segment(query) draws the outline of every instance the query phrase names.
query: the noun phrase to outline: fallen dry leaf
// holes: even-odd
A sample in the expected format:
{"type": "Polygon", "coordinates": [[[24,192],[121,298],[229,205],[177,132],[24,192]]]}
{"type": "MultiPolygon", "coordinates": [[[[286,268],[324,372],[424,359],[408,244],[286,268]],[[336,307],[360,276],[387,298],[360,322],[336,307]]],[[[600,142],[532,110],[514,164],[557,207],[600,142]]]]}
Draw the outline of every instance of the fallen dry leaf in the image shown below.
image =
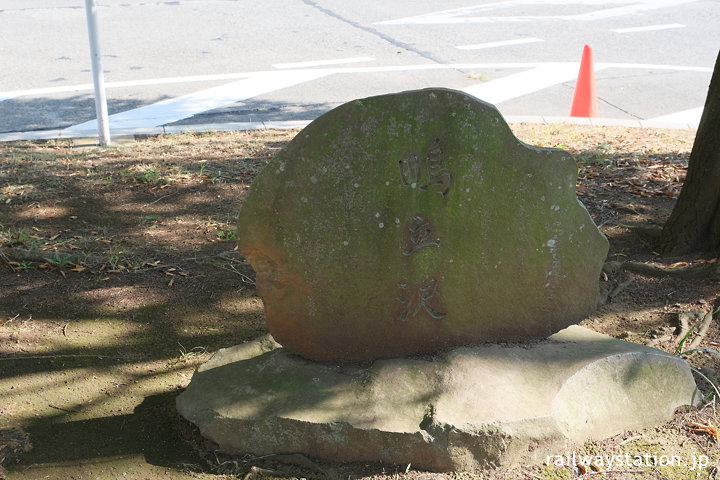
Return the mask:
{"type": "Polygon", "coordinates": [[[693,422],[688,423],[688,428],[692,431],[698,433],[704,433],[709,435],[713,437],[716,442],[719,440],[718,429],[709,422],[706,424],[701,424],[693,422]]]}

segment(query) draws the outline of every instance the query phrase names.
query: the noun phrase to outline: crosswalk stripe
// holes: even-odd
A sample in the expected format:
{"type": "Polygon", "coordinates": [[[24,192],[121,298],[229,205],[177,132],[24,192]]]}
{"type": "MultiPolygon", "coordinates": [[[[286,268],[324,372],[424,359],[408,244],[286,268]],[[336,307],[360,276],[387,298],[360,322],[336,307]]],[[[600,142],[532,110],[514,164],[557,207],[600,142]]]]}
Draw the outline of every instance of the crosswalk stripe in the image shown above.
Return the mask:
{"type": "Polygon", "coordinates": [[[488,42],[480,44],[464,45],[458,46],[455,48],[462,50],[475,50],[493,48],[517,45],[525,44],[530,43],[542,42],[544,40],[537,38],[521,38],[519,39],[508,40],[502,41],[488,42]]]}
{"type": "Polygon", "coordinates": [[[681,28],[683,28],[686,26],[682,24],[675,23],[673,24],[651,25],[647,26],[635,27],[623,28],[611,29],[612,32],[619,33],[635,33],[653,31],[681,28]]]}
{"type": "Polygon", "coordinates": [[[463,91],[489,103],[497,104],[559,84],[576,79],[579,71],[579,63],[560,63],[545,65],[462,89],[463,91]]]}
{"type": "MultiPolygon", "coordinates": [[[[197,114],[270,92],[278,90],[326,76],[329,72],[322,70],[304,70],[300,71],[267,72],[234,82],[170,99],[135,109],[111,115],[109,119],[111,129],[155,127],[187,118],[197,114]]],[[[92,120],[63,129],[63,133],[68,133],[97,129],[97,120],[92,120]]]]}
{"type": "Polygon", "coordinates": [[[430,25],[496,23],[521,22],[574,21],[594,21],[619,17],[633,16],[643,12],[666,8],[693,2],[698,0],[507,0],[439,11],[407,17],[377,22],[374,25],[430,25]],[[573,5],[578,5],[591,8],[587,11],[579,13],[568,13],[537,15],[531,15],[523,13],[524,7],[539,5],[545,9],[555,6],[565,9],[573,5]],[[518,15],[512,15],[512,11],[517,11],[518,15]],[[492,15],[495,11],[499,14],[492,15]]]}
{"type": "MultiPolygon", "coordinates": [[[[110,127],[115,130],[152,128],[176,122],[200,113],[298,84],[333,75],[343,75],[432,70],[519,69],[523,71],[487,82],[466,87],[462,90],[490,103],[497,104],[576,79],[580,63],[572,62],[538,63],[434,64],[380,66],[366,67],[342,67],[237,73],[231,74],[156,79],[128,82],[135,84],[148,84],[179,83],[183,81],[200,81],[206,79],[241,79],[231,83],[203,90],[179,97],[119,113],[110,116],[110,127]]],[[[595,71],[613,68],[647,70],[662,70],[712,73],[712,69],[703,67],[645,64],[595,63],[595,71]]],[[[93,135],[97,128],[95,119],[66,128],[60,132],[64,136],[76,136],[81,133],[93,135]]],[[[0,101],[4,93],[0,92],[0,101]]]]}

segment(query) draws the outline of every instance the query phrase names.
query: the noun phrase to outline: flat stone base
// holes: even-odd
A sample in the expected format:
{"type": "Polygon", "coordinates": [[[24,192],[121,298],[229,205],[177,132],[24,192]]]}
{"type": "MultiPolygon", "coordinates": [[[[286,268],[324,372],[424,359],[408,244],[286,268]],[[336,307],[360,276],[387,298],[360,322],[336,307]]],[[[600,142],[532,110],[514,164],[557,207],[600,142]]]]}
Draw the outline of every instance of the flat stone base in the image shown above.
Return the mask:
{"type": "Polygon", "coordinates": [[[679,406],[699,403],[700,396],[686,361],[653,348],[618,340],[574,325],[541,342],[523,346],[488,345],[455,349],[432,358],[404,358],[377,361],[367,368],[318,364],[287,353],[269,337],[219,351],[211,360],[199,367],[186,391],[177,398],[177,410],[226,452],[262,455],[278,453],[301,453],[316,459],[343,462],[380,462],[436,471],[462,471],[511,465],[520,462],[543,463],[548,455],[563,455],[570,445],[666,422],[679,406]]]}

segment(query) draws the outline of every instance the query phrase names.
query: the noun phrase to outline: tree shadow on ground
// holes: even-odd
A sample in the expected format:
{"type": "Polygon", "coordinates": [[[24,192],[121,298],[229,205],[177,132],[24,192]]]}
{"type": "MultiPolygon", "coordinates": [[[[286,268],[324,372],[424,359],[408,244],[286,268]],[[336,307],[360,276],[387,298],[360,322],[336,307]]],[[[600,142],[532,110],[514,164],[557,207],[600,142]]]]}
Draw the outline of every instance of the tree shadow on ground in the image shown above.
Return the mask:
{"type": "MultiPolygon", "coordinates": [[[[0,133],[63,129],[78,124],[95,119],[96,115],[94,96],[90,92],[86,94],[68,95],[59,94],[52,97],[39,97],[33,98],[21,97],[7,100],[0,102],[0,133]]],[[[149,103],[141,100],[108,98],[108,114],[110,115],[138,108],[149,103]]],[[[170,97],[160,96],[149,102],[150,103],[158,102],[170,97]]]]}
{"type": "Polygon", "coordinates": [[[176,396],[174,391],[147,397],[137,406],[132,414],[117,415],[83,420],[48,422],[44,419],[33,422],[27,429],[34,447],[22,457],[22,463],[26,465],[84,461],[141,454],[151,463],[158,466],[175,467],[192,459],[200,460],[190,443],[182,441],[178,425],[174,404],[176,396]]]}
{"type": "MultiPolygon", "coordinates": [[[[185,478],[183,464],[198,464],[198,456],[180,440],[175,424],[174,399],[189,380],[193,370],[213,352],[265,334],[262,305],[254,292],[252,271],[234,248],[234,222],[242,199],[258,171],[292,137],[292,133],[230,132],[222,135],[188,135],[141,139],[130,154],[123,149],[83,150],[61,142],[45,145],[25,143],[0,151],[0,205],[0,238],[4,256],[0,261],[0,390],[3,394],[0,427],[18,425],[27,429],[34,447],[11,466],[19,478],[36,478],[41,467],[59,465],[57,472],[44,471],[51,478],[95,478],[99,472],[83,462],[111,462],[120,457],[130,458],[125,465],[146,461],[152,465],[171,468],[176,478],[185,478]],[[39,260],[7,257],[10,248],[37,253],[39,260]],[[54,255],[59,251],[74,255],[67,263],[54,255]]],[[[660,285],[637,281],[625,291],[633,301],[621,296],[615,300],[616,314],[631,317],[647,303],[654,306],[667,289],[683,291],[676,301],[693,302],[692,283],[660,285]]],[[[627,219],[612,205],[632,203],[611,190],[606,197],[594,196],[598,223],[611,220],[606,226],[623,229],[627,219]]],[[[616,239],[629,245],[635,240],[623,230],[616,239]]],[[[707,299],[716,294],[716,286],[702,284],[707,299]]],[[[615,247],[614,254],[648,255],[615,247]]]]}
{"type": "Polygon", "coordinates": [[[252,177],[286,141],[291,132],[272,135],[229,133],[221,142],[199,135],[142,138],[132,151],[119,148],[105,150],[79,149],[62,142],[21,143],[2,147],[0,169],[2,208],[0,215],[0,381],[0,428],[17,426],[27,429],[34,448],[19,457],[20,464],[5,465],[22,478],[31,478],[50,464],[58,466],[57,472],[43,471],[50,478],[94,478],[100,467],[82,467],[84,461],[114,463],[113,457],[131,456],[128,465],[142,463],[142,453],[150,464],[173,468],[178,478],[185,478],[183,463],[197,463],[197,456],[181,445],[175,430],[174,398],[189,380],[195,367],[220,348],[231,346],[265,333],[262,304],[254,292],[253,271],[235,249],[235,220],[241,200],[252,177]]]}
{"type": "Polygon", "coordinates": [[[339,106],[339,103],[294,104],[287,103],[251,99],[228,106],[196,114],[191,117],[167,124],[172,125],[215,124],[242,122],[258,122],[262,123],[294,121],[311,121],[335,107],[339,106]]]}

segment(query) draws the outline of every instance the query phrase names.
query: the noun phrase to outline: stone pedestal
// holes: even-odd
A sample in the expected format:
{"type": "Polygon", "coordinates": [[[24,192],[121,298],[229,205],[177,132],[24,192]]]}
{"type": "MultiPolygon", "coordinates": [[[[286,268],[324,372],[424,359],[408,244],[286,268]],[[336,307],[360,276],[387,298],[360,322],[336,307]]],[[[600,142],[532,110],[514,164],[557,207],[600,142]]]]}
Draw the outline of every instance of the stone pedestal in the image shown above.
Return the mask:
{"type": "Polygon", "coordinates": [[[288,353],[269,337],[220,351],[197,370],[187,390],[176,400],[179,412],[225,452],[261,455],[277,453],[301,453],[316,459],[344,462],[380,462],[436,471],[465,470],[509,465],[520,462],[544,462],[548,455],[564,455],[570,445],[668,421],[677,407],[699,402],[700,396],[686,361],[653,348],[614,339],[573,325],[546,340],[524,345],[491,345],[457,348],[435,356],[379,360],[366,367],[337,366],[312,362],[288,353]]]}

